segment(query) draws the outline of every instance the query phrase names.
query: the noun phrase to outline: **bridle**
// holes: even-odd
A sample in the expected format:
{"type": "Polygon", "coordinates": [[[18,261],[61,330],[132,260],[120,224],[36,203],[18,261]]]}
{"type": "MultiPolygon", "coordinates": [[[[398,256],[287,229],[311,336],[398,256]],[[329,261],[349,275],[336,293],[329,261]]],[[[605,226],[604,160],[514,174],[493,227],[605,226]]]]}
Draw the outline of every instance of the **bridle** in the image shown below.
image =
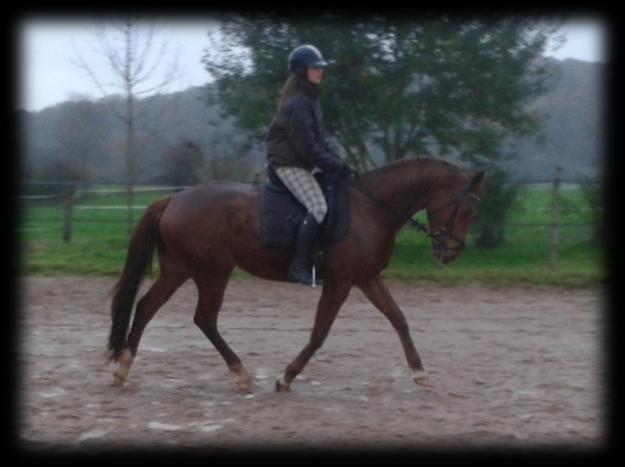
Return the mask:
{"type": "Polygon", "coordinates": [[[441,257],[445,257],[449,250],[463,250],[466,246],[464,240],[455,236],[454,232],[460,211],[462,205],[467,198],[474,199],[479,203],[481,200],[479,196],[468,189],[471,187],[467,187],[457,196],[450,202],[429,212],[430,216],[435,213],[450,206],[451,204],[456,203],[454,210],[445,224],[435,232],[431,233],[429,231],[425,234],[431,238],[434,250],[438,251],[442,251],[441,257]],[[458,245],[453,247],[448,246],[448,240],[452,239],[458,245]]]}
{"type": "MultiPolygon", "coordinates": [[[[454,210],[447,221],[441,228],[434,232],[430,232],[429,228],[425,225],[417,220],[410,218],[409,223],[428,237],[432,239],[432,246],[435,251],[442,251],[441,258],[447,255],[448,251],[452,250],[463,250],[466,246],[464,240],[457,238],[454,234],[455,228],[462,205],[467,198],[476,200],[479,203],[481,199],[479,195],[470,190],[470,183],[461,193],[449,202],[428,212],[429,217],[430,216],[456,203],[454,210]],[[448,246],[448,240],[452,239],[459,246],[451,247],[448,246]]],[[[397,218],[402,218],[396,211],[385,203],[375,198],[361,189],[356,184],[352,184],[352,186],[392,214],[397,218]]]]}

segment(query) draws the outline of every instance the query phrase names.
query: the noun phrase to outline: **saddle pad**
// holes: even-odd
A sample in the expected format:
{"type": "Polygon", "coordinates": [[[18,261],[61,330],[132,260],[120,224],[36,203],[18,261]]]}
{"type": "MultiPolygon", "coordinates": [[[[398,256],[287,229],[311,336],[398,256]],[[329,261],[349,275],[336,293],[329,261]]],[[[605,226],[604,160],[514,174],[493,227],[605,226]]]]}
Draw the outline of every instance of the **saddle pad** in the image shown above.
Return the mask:
{"type": "MultiPolygon", "coordinates": [[[[306,214],[306,210],[284,185],[279,178],[271,169],[267,168],[267,182],[261,190],[260,199],[260,216],[261,242],[264,247],[289,249],[294,246],[298,229],[306,214]]],[[[350,223],[349,199],[347,181],[319,173],[315,176],[324,194],[328,207],[328,211],[320,229],[319,242],[321,247],[325,247],[340,241],[346,233],[350,223]]]]}

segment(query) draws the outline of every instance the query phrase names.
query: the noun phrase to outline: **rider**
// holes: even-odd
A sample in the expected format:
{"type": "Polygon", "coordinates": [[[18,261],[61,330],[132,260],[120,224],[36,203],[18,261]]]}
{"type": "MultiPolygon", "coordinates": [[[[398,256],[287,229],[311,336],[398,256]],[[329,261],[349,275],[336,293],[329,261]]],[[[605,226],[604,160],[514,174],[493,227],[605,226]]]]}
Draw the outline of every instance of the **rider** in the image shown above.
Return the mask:
{"type": "Polygon", "coordinates": [[[266,141],[268,164],[294,196],[308,211],[298,230],[295,254],[288,271],[288,281],[312,285],[313,279],[310,270],[310,254],[317,232],[327,212],[327,206],[323,193],[311,172],[316,168],[323,172],[343,176],[352,172],[335,150],[326,140],[320,105],[318,99],[320,92],[320,84],[324,69],[328,65],[317,48],[311,45],[301,45],[293,50],[288,57],[288,67],[290,74],[282,89],[277,112],[272,121],[266,141]]]}

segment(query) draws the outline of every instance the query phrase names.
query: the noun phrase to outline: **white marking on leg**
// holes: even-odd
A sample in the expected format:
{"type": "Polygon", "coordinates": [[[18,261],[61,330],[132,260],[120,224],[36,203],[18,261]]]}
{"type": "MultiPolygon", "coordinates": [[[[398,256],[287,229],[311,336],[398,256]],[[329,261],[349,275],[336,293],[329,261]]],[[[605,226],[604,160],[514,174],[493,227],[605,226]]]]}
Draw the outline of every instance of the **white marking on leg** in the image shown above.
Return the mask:
{"type": "Polygon", "coordinates": [[[253,392],[255,388],[254,382],[253,381],[245,369],[242,365],[236,365],[230,368],[230,370],[234,377],[235,382],[238,388],[249,393],[253,392]]]}
{"type": "Polygon", "coordinates": [[[290,389],[289,385],[285,380],[283,376],[281,374],[276,380],[276,391],[279,392],[288,392],[290,389]]]}
{"type": "Polygon", "coordinates": [[[133,361],[133,356],[129,349],[124,349],[118,361],[118,367],[114,373],[113,386],[119,386],[123,385],[125,381],[133,361]]]}
{"type": "Polygon", "coordinates": [[[432,385],[429,379],[428,373],[426,371],[422,370],[414,370],[413,373],[413,379],[415,383],[419,385],[428,387],[432,387],[432,385]]]}

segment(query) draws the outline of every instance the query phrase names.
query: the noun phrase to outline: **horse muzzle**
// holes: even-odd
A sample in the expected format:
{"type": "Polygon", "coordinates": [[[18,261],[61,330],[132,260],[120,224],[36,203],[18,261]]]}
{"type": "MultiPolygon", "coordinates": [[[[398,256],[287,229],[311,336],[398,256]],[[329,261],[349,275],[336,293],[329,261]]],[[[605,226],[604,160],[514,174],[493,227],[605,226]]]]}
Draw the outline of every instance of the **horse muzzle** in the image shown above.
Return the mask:
{"type": "Polygon", "coordinates": [[[458,253],[452,250],[444,249],[433,249],[432,256],[440,263],[446,265],[450,263],[456,259],[458,255],[458,253]]]}
{"type": "Polygon", "coordinates": [[[446,232],[443,232],[431,235],[432,239],[432,254],[435,259],[442,264],[448,264],[456,259],[465,247],[465,245],[463,241],[447,234],[446,232]]]}

